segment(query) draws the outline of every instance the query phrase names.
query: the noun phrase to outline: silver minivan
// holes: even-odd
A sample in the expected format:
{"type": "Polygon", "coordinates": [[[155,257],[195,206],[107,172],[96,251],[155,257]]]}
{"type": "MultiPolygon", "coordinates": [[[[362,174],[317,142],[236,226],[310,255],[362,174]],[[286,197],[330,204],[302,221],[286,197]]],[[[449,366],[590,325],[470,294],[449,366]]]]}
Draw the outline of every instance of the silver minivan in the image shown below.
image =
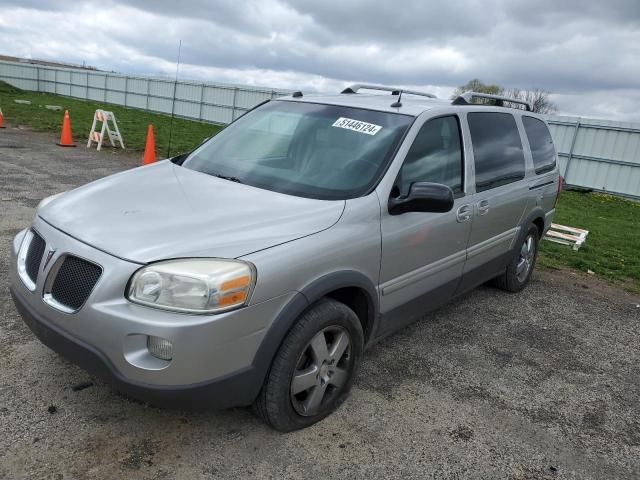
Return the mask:
{"type": "Polygon", "coordinates": [[[470,92],[451,102],[424,93],[377,86],[355,85],[334,96],[293,95],[263,103],[187,154],[123,172],[41,201],[32,224],[13,239],[10,293],[25,322],[43,343],[130,396],[159,405],[213,407],[252,406],[274,429],[288,431],[310,426],[336,409],[347,397],[365,347],[487,280],[510,292],[518,292],[528,284],[536,259],[538,243],[550,225],[561,183],[556,164],[557,158],[547,125],[525,102],[470,92]]]}

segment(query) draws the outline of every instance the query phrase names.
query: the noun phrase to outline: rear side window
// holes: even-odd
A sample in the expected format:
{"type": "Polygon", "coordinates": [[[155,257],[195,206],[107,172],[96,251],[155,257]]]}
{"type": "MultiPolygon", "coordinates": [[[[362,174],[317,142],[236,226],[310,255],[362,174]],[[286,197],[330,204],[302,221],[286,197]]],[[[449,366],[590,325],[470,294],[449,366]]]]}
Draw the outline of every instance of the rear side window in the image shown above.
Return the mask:
{"type": "Polygon", "coordinates": [[[463,161],[461,143],[460,130],[457,117],[449,116],[430,120],[423,125],[412,145],[406,157],[400,173],[401,194],[406,195],[409,191],[411,184],[415,182],[430,182],[443,184],[448,186],[456,193],[462,193],[462,167],[463,161]]]}
{"type": "Polygon", "coordinates": [[[543,121],[536,118],[523,115],[522,119],[526,134],[530,145],[536,174],[540,174],[548,172],[554,169],[556,165],[556,156],[552,138],[548,128],[543,121]]]}
{"type": "Polygon", "coordinates": [[[513,115],[506,113],[482,112],[468,113],[468,120],[473,146],[475,165],[476,187],[477,192],[483,191],[523,179],[525,174],[525,162],[522,144],[517,126],[513,115]]]}

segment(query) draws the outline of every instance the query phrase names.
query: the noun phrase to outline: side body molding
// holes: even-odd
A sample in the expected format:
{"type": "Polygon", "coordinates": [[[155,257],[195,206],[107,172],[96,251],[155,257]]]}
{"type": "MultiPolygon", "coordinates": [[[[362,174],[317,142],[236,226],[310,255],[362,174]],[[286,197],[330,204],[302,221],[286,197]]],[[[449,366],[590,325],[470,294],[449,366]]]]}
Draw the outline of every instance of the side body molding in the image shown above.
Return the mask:
{"type": "Polygon", "coordinates": [[[529,229],[536,219],[545,220],[545,211],[540,207],[535,207],[523,218],[517,228],[512,230],[518,230],[513,235],[510,249],[504,254],[485,264],[476,267],[464,273],[455,295],[459,295],[470,290],[495,277],[503,272],[507,267],[521,246],[525,239],[529,229]]]}

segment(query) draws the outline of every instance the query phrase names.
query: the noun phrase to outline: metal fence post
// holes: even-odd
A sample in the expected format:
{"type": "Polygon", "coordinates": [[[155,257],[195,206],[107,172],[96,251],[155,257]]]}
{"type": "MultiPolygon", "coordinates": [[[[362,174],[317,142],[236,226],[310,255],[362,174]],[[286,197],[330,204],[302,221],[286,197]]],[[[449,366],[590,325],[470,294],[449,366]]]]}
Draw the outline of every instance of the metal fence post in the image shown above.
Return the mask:
{"type": "Polygon", "coordinates": [[[232,110],[232,116],[231,120],[234,121],[236,117],[237,101],[238,87],[234,87],[233,91],[232,110]]]}
{"type": "Polygon", "coordinates": [[[204,93],[206,86],[204,83],[201,86],[201,92],[200,99],[199,110],[198,119],[201,120],[202,120],[202,116],[204,97],[204,93]]]}
{"type": "Polygon", "coordinates": [[[124,98],[124,105],[125,107],[127,106],[128,90],[129,78],[127,75],[125,78],[124,98]]]}
{"type": "Polygon", "coordinates": [[[565,181],[568,181],[568,176],[569,168],[573,155],[574,148],[578,134],[581,122],[580,116],[577,120],[571,145],[567,160],[563,177],[564,177],[565,181]]]}
{"type": "Polygon", "coordinates": [[[151,81],[152,80],[148,79],[146,80],[147,84],[146,95],[146,110],[149,110],[150,90],[150,85],[151,81]]]}

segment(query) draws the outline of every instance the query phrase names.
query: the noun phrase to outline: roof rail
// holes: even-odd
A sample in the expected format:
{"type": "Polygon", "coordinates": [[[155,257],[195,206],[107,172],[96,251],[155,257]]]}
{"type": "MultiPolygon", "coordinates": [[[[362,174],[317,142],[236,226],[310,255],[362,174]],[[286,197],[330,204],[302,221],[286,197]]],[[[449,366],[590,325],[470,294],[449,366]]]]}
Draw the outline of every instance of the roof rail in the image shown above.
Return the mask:
{"type": "Polygon", "coordinates": [[[359,90],[364,89],[368,90],[389,91],[393,95],[400,95],[401,93],[427,97],[430,98],[437,98],[436,96],[430,93],[410,90],[394,87],[381,86],[377,85],[358,84],[354,84],[344,89],[341,93],[344,94],[353,94],[358,93],[359,90]]]}
{"type": "Polygon", "coordinates": [[[496,106],[504,107],[504,102],[524,105],[527,111],[533,111],[532,105],[528,102],[514,98],[490,94],[468,91],[458,97],[451,103],[455,105],[477,105],[472,102],[473,98],[482,98],[496,100],[496,106]]]}

